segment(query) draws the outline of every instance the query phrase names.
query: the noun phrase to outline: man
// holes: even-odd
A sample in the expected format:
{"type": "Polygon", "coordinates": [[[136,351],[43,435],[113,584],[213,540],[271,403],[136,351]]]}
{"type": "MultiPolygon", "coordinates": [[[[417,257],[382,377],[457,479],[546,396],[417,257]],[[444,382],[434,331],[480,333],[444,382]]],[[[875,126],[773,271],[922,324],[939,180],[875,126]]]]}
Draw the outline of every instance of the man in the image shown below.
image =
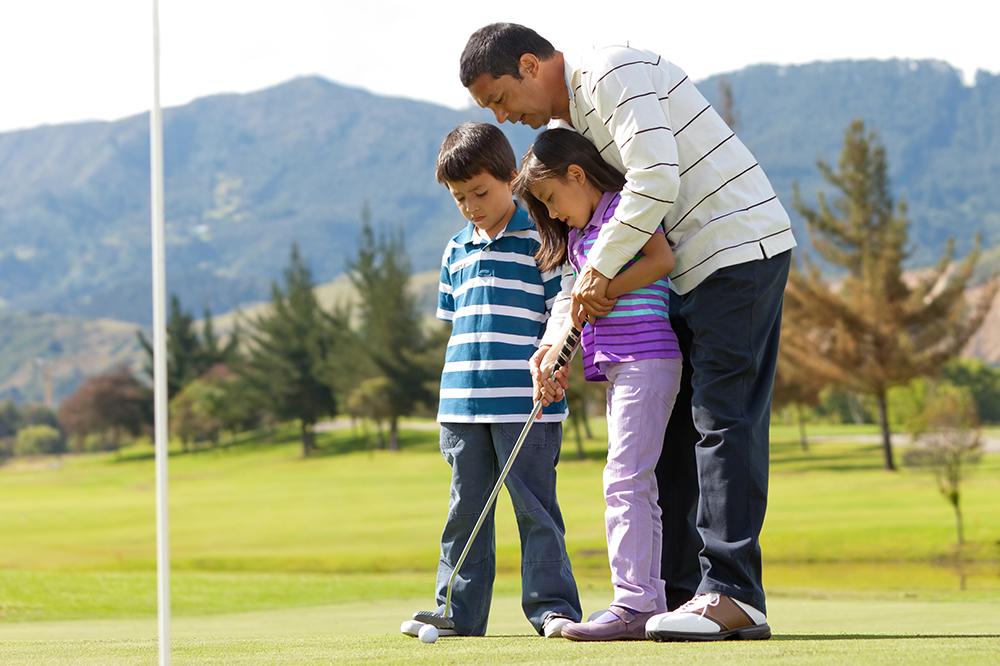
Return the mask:
{"type": "Polygon", "coordinates": [[[794,241],[788,218],[759,164],[682,71],[656,54],[628,47],[600,48],[577,67],[532,29],[502,22],[484,27],[471,36],[461,56],[460,78],[478,104],[493,111],[498,121],[520,122],[535,128],[554,121],[567,124],[593,142],[605,160],[623,172],[627,181],[614,219],[604,226],[572,291],[560,304],[577,322],[608,313],[615,302],[606,296],[608,281],[643,246],[657,225],[663,225],[677,262],[672,274],[671,321],[686,359],[681,391],[670,421],[657,474],[664,524],[663,573],[670,612],[652,617],[646,624],[647,636],[660,640],[744,638],[768,638],[759,541],[766,505],[770,401],[778,346],[782,297],[794,241]]]}

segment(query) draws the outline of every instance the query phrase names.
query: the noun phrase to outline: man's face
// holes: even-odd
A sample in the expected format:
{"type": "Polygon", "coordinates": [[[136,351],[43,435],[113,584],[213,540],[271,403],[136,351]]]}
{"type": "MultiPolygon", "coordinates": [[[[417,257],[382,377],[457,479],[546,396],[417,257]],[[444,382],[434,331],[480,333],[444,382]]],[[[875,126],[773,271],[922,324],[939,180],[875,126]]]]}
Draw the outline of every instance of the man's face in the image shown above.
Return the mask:
{"type": "Polygon", "coordinates": [[[495,79],[488,73],[484,73],[472,82],[468,88],[469,92],[480,107],[490,109],[495,114],[497,122],[521,123],[537,129],[548,123],[552,117],[551,97],[545,89],[540,78],[537,66],[532,69],[530,62],[526,68],[522,59],[521,76],[520,80],[508,74],[495,79]]]}

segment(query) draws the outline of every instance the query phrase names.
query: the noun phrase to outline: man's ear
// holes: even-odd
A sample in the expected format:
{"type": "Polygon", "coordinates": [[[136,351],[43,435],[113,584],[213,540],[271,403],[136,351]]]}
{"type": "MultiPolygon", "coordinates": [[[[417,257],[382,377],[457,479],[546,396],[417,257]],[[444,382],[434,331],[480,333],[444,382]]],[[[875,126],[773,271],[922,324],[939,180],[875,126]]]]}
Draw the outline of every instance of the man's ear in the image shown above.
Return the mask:
{"type": "Polygon", "coordinates": [[[531,53],[523,53],[519,60],[519,72],[522,78],[536,78],[540,70],[540,62],[537,56],[531,53]]]}

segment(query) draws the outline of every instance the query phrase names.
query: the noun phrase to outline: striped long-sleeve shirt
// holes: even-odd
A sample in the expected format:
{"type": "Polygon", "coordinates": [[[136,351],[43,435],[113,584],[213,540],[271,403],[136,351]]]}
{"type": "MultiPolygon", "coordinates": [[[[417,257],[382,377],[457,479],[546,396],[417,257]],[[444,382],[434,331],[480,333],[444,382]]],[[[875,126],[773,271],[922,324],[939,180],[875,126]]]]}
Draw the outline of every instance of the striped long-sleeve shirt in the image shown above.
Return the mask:
{"type": "Polygon", "coordinates": [[[773,256],[795,247],[788,215],[777,198],[761,166],[681,69],[650,51],[615,46],[595,50],[577,69],[566,63],[566,78],[570,96],[570,115],[573,127],[595,144],[604,159],[625,174],[627,181],[614,219],[604,227],[587,260],[602,274],[610,278],[644,246],[653,230],[662,224],[677,262],[670,276],[673,291],[684,295],[719,268],[773,256]]]}
{"type": "MultiPolygon", "coordinates": [[[[560,289],[560,271],[541,272],[534,257],[540,246],[539,236],[527,213],[518,207],[504,230],[489,240],[480,237],[471,223],[449,241],[442,258],[437,317],[453,323],[441,380],[438,421],[473,423],[524,422],[532,411],[532,389],[528,359],[535,352],[548,320],[551,307],[560,289]]],[[[567,414],[565,400],[545,408],[541,421],[563,421],[567,414]]]]}

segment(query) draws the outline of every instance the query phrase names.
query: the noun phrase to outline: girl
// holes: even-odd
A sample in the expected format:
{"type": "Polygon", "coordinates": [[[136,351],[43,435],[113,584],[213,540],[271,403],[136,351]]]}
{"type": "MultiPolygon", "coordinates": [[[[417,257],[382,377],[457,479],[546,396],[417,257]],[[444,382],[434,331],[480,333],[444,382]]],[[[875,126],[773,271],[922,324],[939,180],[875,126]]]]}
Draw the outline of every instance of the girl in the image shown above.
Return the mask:
{"type": "MultiPolygon", "coordinates": [[[[666,277],[675,263],[662,228],[658,228],[643,248],[610,282],[607,296],[618,301],[606,316],[587,322],[581,334],[585,377],[589,381],[607,381],[608,460],[604,472],[606,534],[614,595],[610,608],[587,622],[573,623],[563,628],[562,636],[575,640],[644,639],[646,619],[666,610],[664,584],[660,577],[662,533],[655,469],[662,448],[666,425],[679,388],[682,357],[668,318],[669,283],[666,277]]],[[[536,256],[542,271],[563,266],[563,295],[570,293],[574,276],[581,271],[602,227],[614,217],[625,178],[603,160],[594,145],[573,130],[554,129],[541,133],[524,158],[515,186],[535,221],[542,243],[536,256]]],[[[536,399],[548,399],[554,387],[542,382],[573,322],[552,320],[538,352],[543,360],[533,368],[536,399]]]]}

